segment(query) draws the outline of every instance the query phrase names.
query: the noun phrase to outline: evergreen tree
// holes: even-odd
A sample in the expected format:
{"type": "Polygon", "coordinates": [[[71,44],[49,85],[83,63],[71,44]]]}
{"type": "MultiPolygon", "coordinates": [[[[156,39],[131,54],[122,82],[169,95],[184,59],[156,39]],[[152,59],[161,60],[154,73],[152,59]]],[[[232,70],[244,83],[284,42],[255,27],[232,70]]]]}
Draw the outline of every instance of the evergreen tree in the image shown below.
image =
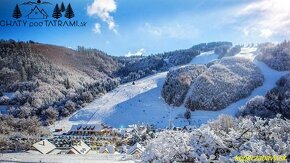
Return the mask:
{"type": "Polygon", "coordinates": [[[70,83],[68,77],[66,80],[65,78],[64,84],[66,88],[67,89],[71,88],[70,83]]]}
{"type": "Polygon", "coordinates": [[[65,17],[69,19],[73,18],[75,16],[72,8],[69,2],[69,5],[68,5],[66,10],[65,17]]]}
{"type": "Polygon", "coordinates": [[[191,113],[191,112],[188,108],[184,114],[184,116],[188,121],[190,126],[191,113]]]}
{"type": "Polygon", "coordinates": [[[61,4],[61,9],[60,7],[61,12],[64,12],[66,10],[63,2],[61,4]]]}
{"type": "Polygon", "coordinates": [[[22,15],[22,14],[19,8],[18,3],[15,7],[13,14],[13,17],[17,19],[23,16],[22,15]]]}
{"type": "Polygon", "coordinates": [[[52,17],[58,19],[62,17],[61,10],[60,11],[59,7],[57,3],[54,9],[54,11],[52,17]]]}

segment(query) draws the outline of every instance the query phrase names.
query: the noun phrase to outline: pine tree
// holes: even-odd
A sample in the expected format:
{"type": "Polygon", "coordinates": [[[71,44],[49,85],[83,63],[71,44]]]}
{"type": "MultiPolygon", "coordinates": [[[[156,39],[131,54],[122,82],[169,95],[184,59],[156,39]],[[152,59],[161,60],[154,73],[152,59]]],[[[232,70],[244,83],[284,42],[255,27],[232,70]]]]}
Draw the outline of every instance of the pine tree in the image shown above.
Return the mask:
{"type": "Polygon", "coordinates": [[[61,9],[60,7],[61,12],[64,12],[66,10],[63,2],[61,4],[61,9]]]}
{"type": "Polygon", "coordinates": [[[184,112],[184,116],[188,121],[190,126],[191,113],[191,111],[187,109],[185,113],[184,112]]]}
{"type": "Polygon", "coordinates": [[[54,11],[52,17],[58,19],[62,17],[61,10],[60,11],[59,7],[57,3],[54,9],[54,11]]]}
{"type": "Polygon", "coordinates": [[[15,7],[13,14],[13,17],[17,19],[23,16],[22,15],[22,14],[19,8],[18,3],[15,7]]]}
{"type": "Polygon", "coordinates": [[[75,16],[72,8],[69,2],[69,5],[68,5],[66,10],[65,17],[69,19],[73,18],[75,16]]]}
{"type": "Polygon", "coordinates": [[[71,88],[70,83],[68,77],[66,80],[65,78],[64,84],[66,88],[67,89],[71,88]]]}

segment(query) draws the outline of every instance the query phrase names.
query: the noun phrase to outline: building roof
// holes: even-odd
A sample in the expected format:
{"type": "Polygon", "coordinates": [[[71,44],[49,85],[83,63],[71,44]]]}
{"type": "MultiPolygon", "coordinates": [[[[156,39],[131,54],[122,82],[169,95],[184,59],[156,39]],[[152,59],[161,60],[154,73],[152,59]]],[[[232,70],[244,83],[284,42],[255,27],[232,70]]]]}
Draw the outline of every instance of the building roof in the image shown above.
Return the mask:
{"type": "Polygon", "coordinates": [[[43,154],[47,154],[55,149],[56,147],[55,145],[51,143],[47,140],[43,140],[41,141],[36,143],[32,145],[33,147],[41,153],[43,154]]]}
{"type": "Polygon", "coordinates": [[[85,143],[82,141],[80,141],[80,142],[73,146],[72,149],[76,150],[79,154],[85,154],[89,152],[91,148],[85,143]]]}
{"type": "Polygon", "coordinates": [[[65,153],[68,154],[78,154],[80,153],[73,148],[70,149],[70,150],[65,153]]]}
{"type": "Polygon", "coordinates": [[[103,129],[102,125],[98,124],[79,124],[77,125],[73,125],[70,130],[69,132],[78,131],[99,131],[103,129]]]}
{"type": "Polygon", "coordinates": [[[106,152],[112,154],[115,152],[115,147],[112,145],[105,145],[107,146],[103,146],[99,149],[99,153],[105,153],[106,152]]]}
{"type": "Polygon", "coordinates": [[[141,144],[137,143],[135,144],[128,149],[127,153],[129,154],[133,154],[136,150],[140,150],[142,153],[145,149],[141,144]]]}

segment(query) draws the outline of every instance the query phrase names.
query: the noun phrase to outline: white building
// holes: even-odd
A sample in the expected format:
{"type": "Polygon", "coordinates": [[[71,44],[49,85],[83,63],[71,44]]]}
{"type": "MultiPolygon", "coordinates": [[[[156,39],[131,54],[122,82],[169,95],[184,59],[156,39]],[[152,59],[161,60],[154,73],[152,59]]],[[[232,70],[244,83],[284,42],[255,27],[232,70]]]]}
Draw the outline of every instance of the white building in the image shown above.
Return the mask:
{"type": "Polygon", "coordinates": [[[71,135],[95,135],[99,133],[103,128],[104,127],[100,124],[79,124],[77,125],[73,125],[68,133],[71,135]]]}
{"type": "Polygon", "coordinates": [[[36,143],[32,145],[33,149],[37,151],[42,154],[48,154],[52,152],[56,147],[55,145],[51,143],[47,140],[43,140],[41,141],[36,143]]]}
{"type": "Polygon", "coordinates": [[[99,153],[108,154],[114,154],[115,152],[115,146],[111,145],[104,145],[106,146],[102,146],[99,150],[99,153]]]}
{"type": "Polygon", "coordinates": [[[143,153],[145,149],[141,144],[137,143],[136,144],[132,146],[128,149],[127,154],[138,156],[139,156],[143,153]]]}
{"type": "Polygon", "coordinates": [[[80,141],[80,142],[73,146],[72,147],[67,153],[68,154],[87,154],[91,149],[89,146],[82,141],[80,141]]]}

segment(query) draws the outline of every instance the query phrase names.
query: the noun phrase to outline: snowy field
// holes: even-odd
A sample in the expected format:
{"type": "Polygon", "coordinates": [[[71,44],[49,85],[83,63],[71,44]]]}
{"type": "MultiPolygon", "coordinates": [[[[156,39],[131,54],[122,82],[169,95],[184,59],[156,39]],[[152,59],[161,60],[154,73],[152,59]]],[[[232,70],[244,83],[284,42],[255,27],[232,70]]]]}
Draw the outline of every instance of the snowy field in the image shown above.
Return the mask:
{"type": "Polygon", "coordinates": [[[124,163],[129,163],[134,162],[136,161],[126,159],[126,156],[118,154],[96,154],[76,155],[43,155],[39,154],[21,153],[12,153],[10,154],[0,154],[0,162],[3,163],[54,163],[115,163],[119,162],[124,163]]]}
{"type": "MultiPolygon", "coordinates": [[[[159,128],[164,128],[168,127],[171,118],[175,126],[183,127],[184,125],[188,125],[188,121],[182,118],[185,111],[185,107],[173,108],[166,104],[161,97],[161,90],[166,77],[167,72],[163,72],[142,79],[135,82],[136,86],[129,83],[122,85],[98,99],[95,100],[87,106],[74,114],[70,117],[58,122],[54,125],[49,127],[52,129],[57,128],[62,128],[67,132],[73,124],[88,123],[104,123],[116,128],[125,127],[131,124],[144,123],[154,124],[159,128]]],[[[225,114],[234,115],[242,105],[243,105],[250,99],[258,95],[265,95],[267,91],[274,87],[276,82],[279,78],[288,72],[279,72],[271,69],[264,63],[254,60],[256,48],[242,48],[242,50],[238,56],[245,57],[253,60],[256,65],[260,68],[265,79],[263,85],[255,89],[249,97],[242,99],[219,111],[198,111],[192,112],[192,116],[191,123],[198,126],[216,118],[221,114],[225,114]]],[[[217,59],[219,57],[211,51],[209,52],[203,53],[193,59],[191,64],[205,64],[217,59]]]]}

